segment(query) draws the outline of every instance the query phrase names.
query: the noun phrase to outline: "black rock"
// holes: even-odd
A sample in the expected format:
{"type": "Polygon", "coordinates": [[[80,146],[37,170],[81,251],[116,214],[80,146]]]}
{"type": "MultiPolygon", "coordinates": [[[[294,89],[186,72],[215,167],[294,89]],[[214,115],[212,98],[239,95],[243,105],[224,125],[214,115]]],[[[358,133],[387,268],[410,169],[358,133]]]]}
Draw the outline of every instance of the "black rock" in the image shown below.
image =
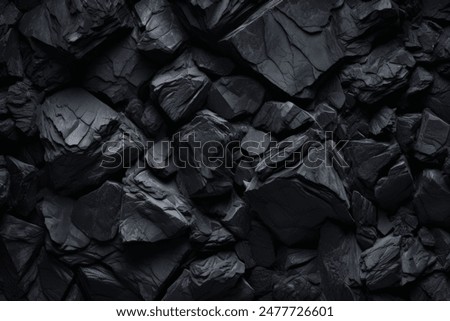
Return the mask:
{"type": "Polygon", "coordinates": [[[208,300],[219,299],[235,286],[245,270],[244,264],[238,259],[235,253],[231,252],[223,252],[205,259],[192,262],[189,266],[168,289],[163,300],[175,300],[179,301],[184,300],[208,300]]]}
{"type": "Polygon", "coordinates": [[[249,243],[253,258],[254,258],[256,265],[269,268],[274,264],[275,260],[275,249],[273,240],[271,235],[269,231],[265,226],[260,223],[256,221],[252,221],[250,230],[248,236],[249,243]]]}
{"type": "Polygon", "coordinates": [[[162,178],[167,178],[175,174],[177,170],[173,153],[173,142],[167,139],[162,139],[151,146],[148,150],[146,156],[146,161],[148,165],[155,174],[156,175],[162,178]]]}
{"type": "Polygon", "coordinates": [[[358,299],[358,287],[361,283],[360,269],[355,264],[359,259],[361,253],[355,237],[352,233],[348,233],[338,226],[332,223],[328,222],[320,229],[320,239],[318,251],[319,270],[324,294],[327,300],[354,300],[358,299]]]}
{"type": "Polygon", "coordinates": [[[81,197],[74,206],[72,217],[73,224],[83,232],[87,237],[100,241],[108,241],[114,238],[117,232],[119,220],[118,215],[119,215],[122,201],[123,187],[119,184],[108,181],[107,180],[103,185],[96,190],[81,197]]]}
{"type": "Polygon", "coordinates": [[[421,114],[406,114],[397,118],[396,135],[396,139],[401,148],[404,152],[408,152],[412,149],[415,142],[416,133],[420,127],[422,116],[421,114]]]}
{"type": "Polygon", "coordinates": [[[109,47],[99,56],[95,59],[91,60],[87,67],[87,72],[85,73],[84,88],[94,93],[102,96],[106,96],[111,103],[116,104],[129,101],[137,96],[139,91],[152,77],[155,71],[155,67],[150,64],[136,49],[136,44],[133,38],[130,36],[109,47]]]}
{"type": "Polygon", "coordinates": [[[298,301],[312,301],[317,300],[321,297],[322,291],[320,285],[320,277],[316,274],[305,275],[301,275],[293,274],[293,275],[283,278],[274,285],[273,292],[273,296],[275,300],[298,301]]]}
{"type": "Polygon", "coordinates": [[[379,179],[375,187],[375,197],[381,207],[387,210],[395,211],[414,191],[414,181],[407,162],[402,156],[397,163],[390,169],[386,177],[379,179]]]}
{"type": "Polygon", "coordinates": [[[409,95],[415,95],[422,92],[428,88],[432,84],[434,79],[433,74],[428,71],[424,68],[419,66],[414,71],[411,76],[409,87],[407,91],[408,96],[409,95]]]}
{"type": "Polygon", "coordinates": [[[324,163],[316,168],[312,168],[304,164],[294,169],[287,169],[273,175],[263,182],[254,179],[247,188],[246,193],[251,208],[256,211],[261,219],[284,244],[291,245],[300,242],[311,242],[318,239],[319,229],[326,218],[333,218],[349,224],[352,220],[347,208],[348,199],[342,182],[335,170],[324,163]]]}
{"type": "Polygon", "coordinates": [[[125,286],[145,300],[154,300],[161,297],[164,289],[168,280],[173,277],[179,267],[191,250],[189,243],[182,239],[167,242],[163,242],[152,248],[144,248],[139,251],[130,251],[123,253],[118,251],[109,256],[104,259],[104,263],[111,268],[113,272],[125,286]]]}
{"type": "Polygon", "coordinates": [[[174,184],[166,183],[159,180],[151,174],[149,170],[141,169],[136,167],[127,171],[127,176],[124,180],[124,192],[121,204],[120,215],[119,233],[123,242],[155,242],[163,240],[175,238],[181,235],[188,226],[188,221],[185,216],[191,209],[189,204],[179,192],[174,184]]]}
{"type": "Polygon", "coordinates": [[[313,119],[309,113],[303,110],[291,102],[284,102],[286,103],[272,101],[270,102],[266,102],[261,108],[253,120],[253,126],[256,128],[272,132],[276,134],[287,133],[292,132],[302,127],[307,124],[311,123],[313,119]]]}
{"type": "Polygon", "coordinates": [[[244,115],[254,114],[258,110],[262,103],[265,95],[264,87],[257,82],[250,78],[242,76],[231,76],[229,77],[224,77],[213,83],[208,99],[207,107],[225,119],[230,120],[238,117],[244,115]]]}
{"type": "Polygon", "coordinates": [[[353,191],[352,200],[352,207],[353,211],[352,214],[356,224],[356,236],[358,243],[363,250],[367,249],[373,245],[377,238],[377,212],[375,206],[367,199],[357,191],[353,191]]]}
{"type": "Polygon", "coordinates": [[[162,138],[166,135],[167,127],[164,119],[159,110],[150,102],[143,103],[138,99],[132,99],[128,104],[124,112],[131,121],[142,130],[147,137],[162,138]]]}
{"type": "Polygon", "coordinates": [[[15,29],[3,28],[0,31],[0,64],[1,68],[0,73],[0,81],[5,82],[21,78],[24,74],[23,65],[23,60],[20,48],[21,44],[20,43],[19,33],[15,29]]]}
{"type": "Polygon", "coordinates": [[[384,107],[378,111],[371,120],[369,124],[369,130],[372,135],[376,136],[382,134],[391,133],[395,130],[396,120],[395,110],[387,107],[384,107]]]}
{"type": "Polygon", "coordinates": [[[442,301],[447,300],[450,295],[450,283],[448,278],[446,274],[442,273],[434,273],[426,277],[417,284],[414,288],[411,293],[411,300],[419,301],[420,300],[429,300],[442,301]]]}
{"type": "Polygon", "coordinates": [[[32,210],[34,209],[38,196],[39,181],[38,170],[35,166],[25,163],[12,157],[6,157],[6,166],[8,170],[10,182],[9,191],[9,198],[10,206],[12,206],[18,214],[25,216],[29,215],[32,210]]]}
{"type": "Polygon", "coordinates": [[[45,159],[49,166],[49,174],[52,185],[56,188],[67,193],[78,191],[85,187],[100,184],[110,175],[129,165],[138,155],[140,150],[144,148],[144,139],[133,123],[82,89],[71,88],[58,92],[47,98],[38,112],[38,127],[41,139],[45,147],[45,159]]]}
{"type": "Polygon", "coordinates": [[[185,120],[191,116],[202,107],[206,100],[211,84],[207,75],[200,71],[193,61],[186,54],[181,56],[170,65],[159,71],[154,77],[151,82],[151,89],[156,97],[159,104],[169,118],[173,121],[185,120]]]}
{"type": "Polygon", "coordinates": [[[79,0],[70,0],[66,1],[52,0],[44,3],[25,13],[20,22],[20,29],[21,33],[31,40],[37,40],[43,45],[50,47],[65,55],[78,59],[82,58],[90,51],[98,46],[114,33],[119,30],[131,27],[130,13],[124,0],[109,0],[101,3],[87,2],[79,0]]]}
{"type": "Polygon", "coordinates": [[[8,200],[9,193],[10,187],[10,176],[9,172],[6,167],[6,162],[3,156],[0,156],[0,209],[8,200]]]}
{"type": "Polygon", "coordinates": [[[370,49],[370,45],[364,38],[374,30],[387,28],[395,22],[398,15],[397,10],[390,1],[377,1],[377,6],[364,2],[353,2],[349,4],[337,1],[304,2],[300,1],[270,1],[262,6],[240,26],[223,38],[223,43],[232,49],[243,61],[273,84],[291,96],[304,97],[311,97],[314,91],[313,87],[320,76],[330,69],[344,57],[365,54],[370,49]]]}
{"type": "Polygon", "coordinates": [[[16,128],[26,135],[31,136],[36,133],[36,110],[42,99],[42,95],[34,88],[29,80],[25,80],[25,81],[17,83],[9,87],[6,103],[8,109],[13,119],[14,119],[16,128]]]}
{"type": "Polygon", "coordinates": [[[115,277],[111,271],[101,266],[80,267],[81,282],[84,292],[87,293],[87,299],[98,301],[111,300],[122,301],[120,300],[129,301],[139,300],[141,298],[125,286],[115,277]]]}
{"type": "Polygon", "coordinates": [[[253,9],[265,1],[261,0],[252,1],[246,0],[233,0],[225,2],[217,1],[182,0],[175,3],[178,7],[186,24],[194,30],[202,34],[220,34],[228,30],[235,25],[253,9]]]}
{"type": "Polygon", "coordinates": [[[449,136],[450,130],[450,125],[446,122],[428,110],[425,110],[422,119],[421,126],[417,136],[417,140],[415,145],[415,149],[417,153],[416,157],[421,160],[433,159],[437,155],[442,152],[445,146],[450,146],[449,136]]]}
{"type": "Polygon", "coordinates": [[[413,202],[420,222],[425,225],[429,224],[448,227],[450,226],[450,217],[447,204],[448,204],[448,198],[450,194],[450,189],[440,171],[436,170],[426,169],[422,174],[419,179],[413,202]]]}
{"type": "Polygon", "coordinates": [[[387,236],[375,242],[374,246],[364,251],[361,255],[361,276],[368,288],[374,290],[386,288],[400,284],[401,278],[401,237],[387,236]]]}
{"type": "Polygon", "coordinates": [[[59,249],[63,251],[72,251],[82,249],[89,245],[90,239],[72,223],[72,215],[75,204],[75,201],[67,197],[59,196],[47,191],[44,195],[43,200],[38,204],[37,208],[42,215],[51,240],[57,247],[59,249]]]}
{"type": "Polygon", "coordinates": [[[134,10],[138,19],[139,30],[136,36],[138,49],[146,53],[149,57],[154,59],[156,57],[160,59],[170,58],[182,47],[189,37],[184,31],[181,25],[173,11],[169,1],[165,0],[141,0],[134,5],[134,10]]]}
{"type": "Polygon", "coordinates": [[[175,135],[176,156],[179,168],[177,178],[188,195],[195,198],[221,195],[230,191],[233,185],[232,174],[229,168],[229,160],[230,156],[226,149],[228,143],[238,138],[235,130],[230,123],[209,111],[201,111],[197,115],[190,123],[182,127],[179,133],[175,135]]]}
{"type": "Polygon", "coordinates": [[[348,85],[350,93],[363,103],[372,104],[376,103],[385,97],[407,85],[411,71],[415,64],[415,61],[412,55],[402,48],[398,48],[397,44],[392,42],[375,49],[366,57],[362,58],[360,62],[354,65],[351,65],[344,69],[341,75],[343,83],[348,85]]]}
{"type": "Polygon", "coordinates": [[[439,74],[434,74],[434,81],[425,100],[425,106],[430,109],[439,117],[446,122],[450,122],[450,111],[447,103],[449,99],[450,95],[450,81],[442,78],[439,74]]]}

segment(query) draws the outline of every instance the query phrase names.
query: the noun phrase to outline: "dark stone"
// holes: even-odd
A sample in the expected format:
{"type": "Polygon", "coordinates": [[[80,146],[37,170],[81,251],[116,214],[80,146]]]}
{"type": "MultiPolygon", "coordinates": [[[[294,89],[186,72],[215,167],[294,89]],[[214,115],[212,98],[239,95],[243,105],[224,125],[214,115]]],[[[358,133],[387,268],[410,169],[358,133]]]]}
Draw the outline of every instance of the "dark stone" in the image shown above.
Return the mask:
{"type": "Polygon", "coordinates": [[[134,10],[138,19],[139,29],[136,36],[138,49],[146,53],[149,57],[162,59],[169,58],[175,54],[184,44],[188,38],[172,9],[168,0],[141,0],[134,5],[134,10]]]}
{"type": "Polygon", "coordinates": [[[207,107],[225,119],[230,120],[238,117],[244,115],[254,114],[260,107],[263,101],[265,93],[264,87],[257,82],[250,78],[242,76],[231,76],[229,77],[224,77],[213,83],[208,99],[207,107]]]}
{"type": "Polygon", "coordinates": [[[118,222],[118,217],[121,206],[123,189],[121,185],[107,180],[101,187],[94,191],[81,197],[75,204],[72,215],[72,221],[87,237],[100,241],[108,241],[114,238],[117,232],[118,222]]]}
{"type": "Polygon", "coordinates": [[[170,119],[174,121],[186,120],[202,107],[207,98],[211,83],[207,75],[200,71],[193,61],[188,57],[188,53],[177,58],[173,63],[159,71],[154,77],[151,82],[151,89],[157,99],[158,103],[170,119]]]}
{"type": "Polygon", "coordinates": [[[151,243],[163,240],[175,238],[181,235],[188,226],[188,222],[185,214],[190,210],[190,206],[174,185],[175,184],[165,183],[159,180],[151,174],[149,170],[134,168],[127,172],[127,176],[124,180],[125,185],[120,212],[120,217],[119,232],[123,242],[149,242],[151,243]]]}
{"type": "Polygon", "coordinates": [[[450,214],[448,210],[448,198],[450,195],[450,189],[440,171],[428,169],[423,171],[423,172],[419,179],[413,202],[418,215],[419,220],[421,224],[428,225],[428,224],[441,226],[450,227],[450,214]]]}
{"type": "Polygon", "coordinates": [[[208,300],[219,299],[235,286],[245,270],[244,264],[238,259],[235,253],[231,252],[223,252],[205,259],[192,262],[187,269],[185,269],[178,279],[170,286],[163,300],[175,300],[179,301],[186,300],[208,300]]]}
{"type": "Polygon", "coordinates": [[[136,49],[136,44],[133,38],[130,36],[106,48],[100,55],[88,63],[83,84],[84,88],[98,95],[106,97],[112,104],[116,104],[129,101],[137,96],[139,91],[152,77],[155,71],[155,67],[150,64],[136,49]]]}
{"type": "Polygon", "coordinates": [[[60,191],[68,193],[79,191],[85,187],[100,184],[106,180],[108,176],[129,165],[138,155],[139,151],[144,148],[144,138],[138,129],[124,115],[119,114],[84,90],[75,88],[70,88],[59,92],[47,98],[38,112],[38,127],[41,139],[45,147],[45,160],[49,165],[49,177],[53,186],[60,191]]]}
{"type": "Polygon", "coordinates": [[[321,286],[327,300],[354,300],[358,298],[358,287],[361,283],[360,276],[360,271],[355,262],[358,262],[361,253],[355,237],[352,233],[348,233],[335,224],[328,222],[320,229],[320,240],[318,250],[318,262],[321,280],[321,286]]]}
{"type": "Polygon", "coordinates": [[[271,132],[275,134],[287,133],[292,132],[306,125],[311,123],[313,119],[309,113],[303,110],[291,102],[284,102],[286,103],[272,101],[270,102],[266,102],[261,108],[253,120],[253,126],[259,129],[271,132]]]}
{"type": "Polygon", "coordinates": [[[175,134],[176,158],[179,162],[179,168],[177,176],[182,187],[190,197],[198,198],[225,194],[231,190],[233,184],[231,170],[225,166],[229,161],[226,156],[230,157],[229,153],[225,151],[228,143],[238,138],[236,132],[230,123],[209,111],[201,111],[197,115],[190,123],[182,127],[179,133],[175,134]],[[215,151],[209,153],[210,149],[215,151]]]}
{"type": "Polygon", "coordinates": [[[80,59],[107,39],[114,33],[122,29],[126,29],[131,27],[131,23],[130,14],[126,4],[123,0],[110,0],[99,3],[95,2],[87,2],[79,0],[71,0],[65,1],[51,0],[45,2],[24,14],[19,26],[21,33],[30,39],[37,40],[43,45],[50,47],[70,57],[80,59]]]}
{"type": "Polygon", "coordinates": [[[362,58],[360,62],[354,65],[350,65],[344,69],[341,75],[342,82],[348,85],[350,93],[356,97],[360,102],[368,104],[373,104],[378,102],[385,97],[407,85],[411,71],[415,64],[413,56],[401,47],[399,48],[397,43],[392,42],[374,49],[367,57],[362,58]]]}

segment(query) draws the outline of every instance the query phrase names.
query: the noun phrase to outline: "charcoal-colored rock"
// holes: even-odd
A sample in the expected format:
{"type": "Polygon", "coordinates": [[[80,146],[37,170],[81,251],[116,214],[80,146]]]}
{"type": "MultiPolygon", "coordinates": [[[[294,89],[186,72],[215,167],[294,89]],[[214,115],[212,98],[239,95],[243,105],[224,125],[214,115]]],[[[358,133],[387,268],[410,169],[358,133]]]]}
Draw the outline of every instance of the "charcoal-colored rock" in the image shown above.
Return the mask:
{"type": "Polygon", "coordinates": [[[149,101],[144,103],[138,99],[132,99],[128,104],[125,110],[126,115],[136,126],[140,128],[147,137],[156,138],[161,138],[166,135],[167,127],[165,121],[162,116],[160,111],[149,101]]]}
{"type": "Polygon", "coordinates": [[[277,265],[283,270],[287,270],[294,269],[298,267],[309,263],[317,258],[317,250],[305,249],[284,248],[278,250],[277,265]]]}
{"type": "Polygon", "coordinates": [[[441,301],[448,300],[450,293],[450,283],[447,275],[443,273],[434,273],[426,277],[417,284],[411,293],[411,300],[419,301],[420,300],[432,300],[441,301]]]}
{"type": "Polygon", "coordinates": [[[274,264],[275,260],[275,249],[272,237],[269,231],[265,226],[260,223],[256,221],[252,221],[250,230],[248,236],[251,252],[252,250],[252,257],[254,258],[256,265],[269,268],[274,264]]]}
{"type": "Polygon", "coordinates": [[[171,176],[176,173],[177,169],[173,153],[173,142],[167,139],[162,139],[151,146],[148,150],[146,156],[146,161],[148,165],[156,175],[163,178],[167,178],[171,176]]]}
{"type": "Polygon", "coordinates": [[[397,118],[396,135],[396,139],[402,150],[406,152],[411,150],[415,142],[416,133],[420,127],[422,116],[421,114],[406,114],[397,118]]]}
{"type": "Polygon", "coordinates": [[[45,2],[28,12],[26,12],[20,22],[20,32],[30,39],[37,40],[44,45],[55,49],[61,53],[77,59],[81,58],[103,42],[115,32],[125,28],[131,27],[130,14],[125,2],[121,0],[109,0],[101,3],[76,0],[63,1],[55,0],[45,2]]]}
{"type": "Polygon", "coordinates": [[[218,76],[227,76],[231,74],[235,68],[234,62],[230,59],[226,57],[221,56],[217,56],[209,52],[199,48],[193,47],[195,48],[191,48],[190,53],[191,58],[200,70],[204,72],[209,75],[218,76]]]}
{"type": "Polygon", "coordinates": [[[37,196],[39,185],[38,169],[34,166],[23,162],[12,157],[6,157],[6,164],[9,174],[10,179],[9,198],[10,206],[14,207],[16,212],[21,215],[26,216],[34,209],[38,196],[37,196]]]}
{"type": "Polygon", "coordinates": [[[156,97],[159,104],[164,111],[171,120],[176,121],[185,120],[191,116],[203,106],[207,98],[211,83],[207,75],[200,71],[193,61],[186,54],[179,56],[173,63],[159,71],[154,77],[151,82],[151,89],[156,97]]]}
{"type": "Polygon", "coordinates": [[[140,297],[122,284],[112,273],[112,272],[101,266],[92,266],[88,267],[80,267],[81,280],[83,289],[87,294],[87,299],[98,301],[110,300],[121,301],[121,300],[130,301],[139,300],[140,297]]]}
{"type": "Polygon", "coordinates": [[[1,28],[4,30],[0,30],[0,66],[2,67],[0,73],[0,79],[2,82],[7,81],[11,81],[11,79],[18,79],[24,76],[23,64],[23,58],[20,49],[21,44],[20,43],[19,33],[15,29],[9,28],[1,28]]]}
{"type": "Polygon", "coordinates": [[[226,158],[231,156],[225,151],[228,143],[235,139],[238,139],[236,132],[230,123],[209,111],[201,111],[197,115],[190,123],[181,128],[180,132],[175,136],[176,156],[179,168],[177,177],[182,186],[190,197],[202,197],[222,195],[230,191],[233,183],[231,170],[225,165],[230,163],[226,158]]]}
{"type": "Polygon", "coordinates": [[[335,224],[328,222],[320,229],[320,239],[318,251],[319,270],[324,294],[327,300],[353,300],[358,298],[358,293],[357,288],[361,283],[360,269],[353,263],[358,262],[361,252],[354,235],[346,232],[341,228],[335,224]]]}
{"type": "Polygon", "coordinates": [[[414,95],[424,91],[425,90],[431,85],[434,79],[433,74],[428,71],[424,68],[419,66],[414,71],[411,76],[409,87],[407,91],[408,96],[409,95],[414,95]]]}
{"type": "Polygon", "coordinates": [[[235,253],[231,252],[223,252],[205,259],[192,262],[187,269],[185,269],[178,279],[171,285],[163,299],[166,300],[203,300],[220,298],[236,285],[241,276],[245,271],[244,265],[237,257],[235,253]]]}
{"type": "Polygon", "coordinates": [[[176,4],[179,8],[186,23],[189,26],[194,30],[203,34],[220,34],[228,30],[235,25],[255,7],[260,3],[265,2],[260,0],[254,1],[243,0],[219,1],[212,1],[185,0],[176,2],[176,4]]]}
{"type": "Polygon", "coordinates": [[[443,151],[444,146],[450,145],[449,139],[450,125],[446,122],[438,117],[434,114],[428,110],[425,110],[423,114],[421,125],[420,129],[417,136],[417,140],[415,145],[415,149],[418,153],[417,157],[420,159],[427,159],[435,157],[438,154],[443,151]]]}
{"type": "Polygon", "coordinates": [[[449,14],[450,12],[450,6],[448,2],[444,0],[438,0],[436,1],[424,1],[423,6],[423,15],[428,18],[435,21],[447,23],[450,22],[449,14]]]}
{"type": "Polygon", "coordinates": [[[434,54],[434,49],[440,37],[441,29],[437,24],[429,20],[425,20],[419,23],[414,23],[409,26],[406,37],[405,46],[412,54],[418,62],[432,62],[434,59],[433,52],[434,54]]]}
{"type": "Polygon", "coordinates": [[[158,57],[160,59],[164,59],[169,58],[176,53],[176,51],[182,47],[188,38],[172,9],[168,0],[141,0],[134,5],[134,10],[138,19],[139,31],[137,37],[137,47],[142,51],[152,58],[158,57]]]}
{"type": "Polygon", "coordinates": [[[75,201],[69,198],[56,195],[50,192],[46,192],[42,201],[38,205],[37,207],[39,211],[43,216],[45,221],[45,225],[49,233],[50,238],[58,247],[60,249],[64,251],[70,251],[82,249],[88,245],[90,241],[88,237],[71,222],[72,215],[75,201]]]}
{"type": "Polygon", "coordinates": [[[6,101],[7,107],[15,122],[15,126],[23,133],[29,136],[33,135],[36,131],[36,110],[41,101],[41,94],[34,88],[29,80],[25,80],[25,81],[17,83],[9,87],[7,99],[6,101]]]}
{"type": "Polygon", "coordinates": [[[450,194],[450,189],[440,171],[436,170],[426,169],[422,174],[419,179],[413,202],[419,219],[422,224],[429,225],[427,224],[449,227],[450,225],[450,215],[448,209],[448,198],[450,194]]]}
{"type": "Polygon", "coordinates": [[[368,187],[373,187],[376,183],[382,171],[394,161],[395,161],[400,154],[400,149],[397,143],[392,144],[379,142],[369,139],[360,140],[350,141],[345,147],[345,151],[346,157],[356,178],[368,187]]]}
{"type": "Polygon", "coordinates": [[[425,106],[432,110],[437,116],[443,120],[448,123],[450,122],[450,111],[448,107],[448,102],[450,98],[450,82],[439,75],[434,73],[434,81],[425,100],[425,106]]]}
{"type": "Polygon", "coordinates": [[[394,211],[414,192],[414,181],[407,162],[405,158],[401,157],[397,163],[390,169],[386,177],[379,179],[375,187],[375,197],[381,207],[387,210],[394,211]]]}
{"type": "Polygon", "coordinates": [[[9,193],[10,187],[10,175],[6,167],[4,166],[6,165],[5,161],[3,157],[0,157],[0,209],[8,200],[9,193]]]}
{"type": "Polygon", "coordinates": [[[312,122],[311,115],[294,104],[290,102],[281,103],[281,102],[270,101],[265,103],[258,112],[253,120],[253,125],[256,128],[272,132],[276,134],[287,133],[292,132],[312,122]]]}
{"type": "Polygon", "coordinates": [[[331,10],[338,5],[338,1],[322,2],[320,10],[309,2],[271,1],[264,5],[241,26],[226,36],[223,41],[231,46],[241,58],[260,74],[286,93],[292,96],[298,96],[307,95],[303,92],[314,84],[318,77],[340,60],[344,55],[344,49],[337,39],[335,31],[331,26],[327,26],[327,22],[331,15],[331,10]],[[313,21],[307,21],[313,11],[317,10],[313,21]],[[303,47],[308,42],[308,46],[303,47]]]}
{"type": "Polygon", "coordinates": [[[84,187],[99,184],[106,180],[107,176],[127,166],[136,158],[139,151],[144,148],[144,140],[140,132],[130,121],[107,106],[84,90],[75,88],[70,88],[58,92],[47,98],[38,112],[38,126],[41,139],[45,147],[45,159],[49,164],[49,174],[52,185],[61,191],[68,192],[78,191],[84,187]]]}
{"type": "Polygon", "coordinates": [[[265,153],[271,143],[271,139],[270,135],[264,132],[250,128],[249,128],[248,132],[243,138],[241,142],[241,150],[246,154],[250,156],[256,156],[265,153]]]}
{"type": "Polygon", "coordinates": [[[384,107],[377,112],[371,120],[369,124],[369,130],[372,135],[376,136],[381,134],[392,133],[395,127],[396,123],[396,119],[395,110],[387,107],[384,107]]]}
{"type": "Polygon", "coordinates": [[[232,233],[223,226],[220,221],[210,218],[197,211],[192,211],[193,215],[192,219],[190,223],[190,240],[196,245],[199,250],[208,252],[209,251],[217,251],[222,248],[229,246],[237,241],[236,240],[232,233]]]}
{"type": "Polygon", "coordinates": [[[316,274],[304,275],[294,275],[296,274],[283,278],[274,285],[273,291],[273,295],[275,300],[292,301],[311,301],[318,300],[322,292],[320,285],[320,277],[316,274]]]}
{"type": "Polygon", "coordinates": [[[34,260],[38,255],[42,246],[45,232],[44,228],[9,215],[2,217],[0,227],[0,240],[6,250],[13,267],[15,272],[20,279],[23,276],[28,268],[32,265],[34,260]]]}
{"type": "Polygon", "coordinates": [[[163,242],[152,248],[144,248],[139,251],[130,251],[123,253],[118,251],[109,256],[104,259],[105,264],[111,268],[113,272],[125,286],[145,300],[154,300],[162,295],[163,288],[167,281],[174,276],[181,263],[189,253],[191,249],[189,243],[185,240],[181,239],[167,242],[163,242]]]}
{"type": "Polygon", "coordinates": [[[359,62],[344,69],[341,76],[343,83],[349,85],[349,91],[360,101],[364,103],[371,104],[375,103],[399,89],[407,85],[411,71],[415,64],[415,60],[410,53],[403,49],[398,47],[397,43],[391,43],[377,48],[359,62]]]}
{"type": "Polygon", "coordinates": [[[371,202],[358,192],[354,191],[352,195],[352,207],[353,211],[352,214],[356,224],[356,236],[359,246],[364,250],[372,246],[375,242],[377,238],[377,212],[375,206],[371,202]]]}
{"type": "Polygon", "coordinates": [[[227,120],[233,119],[243,115],[253,114],[258,110],[262,103],[264,98],[264,87],[257,82],[250,78],[242,76],[231,76],[229,77],[224,77],[213,83],[208,99],[207,106],[208,108],[227,120]]]}
{"type": "Polygon", "coordinates": [[[253,181],[248,187],[246,193],[250,205],[259,215],[261,219],[285,245],[291,245],[300,242],[310,242],[318,239],[319,230],[321,225],[327,217],[336,219],[348,223],[352,221],[346,205],[347,201],[340,178],[333,168],[322,165],[318,168],[311,169],[306,166],[301,166],[293,173],[288,169],[275,174],[263,182],[253,181]],[[311,182],[316,187],[312,187],[311,182]]]}
{"type": "Polygon", "coordinates": [[[88,64],[83,87],[96,94],[107,97],[114,105],[135,98],[138,94],[139,90],[143,88],[144,84],[150,80],[156,69],[137,51],[135,40],[130,36],[111,46],[106,48],[102,54],[88,64]]]}
{"type": "Polygon", "coordinates": [[[107,181],[96,190],[81,197],[74,206],[72,217],[73,224],[83,232],[87,237],[100,241],[108,241],[114,238],[117,232],[118,222],[119,221],[118,217],[122,203],[122,197],[123,189],[121,185],[113,182],[107,181]]]}
{"type": "Polygon", "coordinates": [[[371,46],[362,39],[365,33],[369,34],[378,27],[385,28],[393,22],[388,19],[381,19],[381,16],[395,18],[398,14],[396,9],[390,1],[377,1],[377,5],[360,2],[347,4],[340,1],[305,2],[299,1],[271,1],[263,5],[244,23],[226,36],[222,41],[227,45],[244,61],[260,74],[276,86],[291,96],[304,97],[311,97],[313,93],[312,87],[321,75],[330,69],[346,55],[365,54],[371,46]]]}
{"type": "Polygon", "coordinates": [[[190,210],[190,206],[183,197],[177,190],[176,186],[162,182],[152,175],[149,170],[133,168],[128,171],[127,176],[124,181],[125,185],[120,212],[119,232],[123,242],[155,242],[163,240],[175,238],[181,235],[188,226],[188,222],[184,214],[190,210]]]}
{"type": "Polygon", "coordinates": [[[372,290],[387,288],[392,286],[399,285],[401,280],[401,237],[387,236],[375,242],[374,246],[364,251],[361,255],[361,276],[368,288],[372,290]]]}

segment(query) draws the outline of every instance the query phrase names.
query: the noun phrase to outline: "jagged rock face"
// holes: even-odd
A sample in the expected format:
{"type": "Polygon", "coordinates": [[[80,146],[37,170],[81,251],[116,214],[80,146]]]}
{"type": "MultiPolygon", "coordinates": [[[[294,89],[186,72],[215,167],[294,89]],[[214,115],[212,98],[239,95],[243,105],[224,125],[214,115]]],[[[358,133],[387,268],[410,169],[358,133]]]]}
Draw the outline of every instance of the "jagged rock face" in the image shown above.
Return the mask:
{"type": "Polygon", "coordinates": [[[0,300],[450,300],[450,4],[444,0],[73,0],[5,0],[0,2],[0,300]]]}

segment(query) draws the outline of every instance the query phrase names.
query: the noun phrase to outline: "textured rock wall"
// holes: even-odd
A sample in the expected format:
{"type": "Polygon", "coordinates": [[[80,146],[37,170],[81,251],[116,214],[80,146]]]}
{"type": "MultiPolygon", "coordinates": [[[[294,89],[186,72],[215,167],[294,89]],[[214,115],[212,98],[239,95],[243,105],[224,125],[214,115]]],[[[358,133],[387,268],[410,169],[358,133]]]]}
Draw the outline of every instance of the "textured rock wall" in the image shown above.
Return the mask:
{"type": "Polygon", "coordinates": [[[0,0],[0,299],[15,300],[450,300],[450,4],[449,0],[203,0],[0,0]]]}

